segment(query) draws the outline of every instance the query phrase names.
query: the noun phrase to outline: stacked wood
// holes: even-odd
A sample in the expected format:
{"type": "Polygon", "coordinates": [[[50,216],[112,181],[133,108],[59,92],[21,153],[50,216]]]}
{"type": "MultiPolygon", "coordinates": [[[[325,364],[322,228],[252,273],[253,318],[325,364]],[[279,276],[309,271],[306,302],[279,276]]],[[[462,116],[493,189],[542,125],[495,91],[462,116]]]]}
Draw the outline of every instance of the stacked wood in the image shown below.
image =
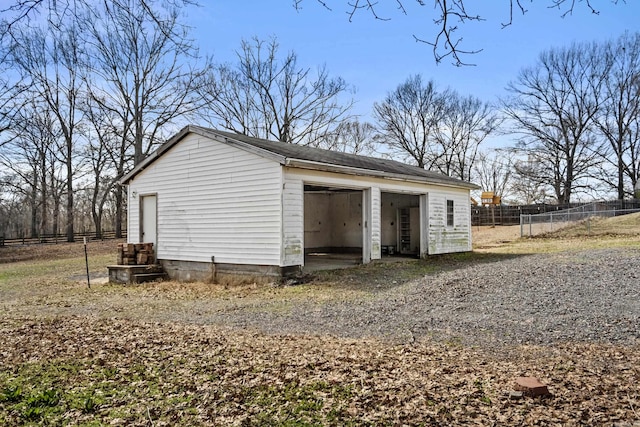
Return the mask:
{"type": "Polygon", "coordinates": [[[123,243],[118,244],[117,263],[119,265],[151,265],[155,264],[155,256],[153,247],[153,243],[139,243],[135,244],[131,243],[123,243]]]}

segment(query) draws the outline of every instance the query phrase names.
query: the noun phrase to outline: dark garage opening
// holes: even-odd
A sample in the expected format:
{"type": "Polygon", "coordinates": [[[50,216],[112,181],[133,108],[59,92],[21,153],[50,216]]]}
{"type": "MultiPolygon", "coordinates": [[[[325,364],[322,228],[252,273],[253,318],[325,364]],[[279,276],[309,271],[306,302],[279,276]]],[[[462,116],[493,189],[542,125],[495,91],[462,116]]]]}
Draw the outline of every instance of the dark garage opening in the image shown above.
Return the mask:
{"type": "Polygon", "coordinates": [[[404,255],[405,256],[419,256],[420,252],[420,199],[418,195],[394,193],[387,193],[383,192],[381,195],[381,248],[382,256],[404,255]]]}
{"type": "Polygon", "coordinates": [[[304,234],[305,270],[324,269],[329,269],[355,265],[362,263],[363,239],[363,230],[362,223],[363,215],[362,206],[363,194],[362,190],[312,185],[304,185],[304,234]]]}

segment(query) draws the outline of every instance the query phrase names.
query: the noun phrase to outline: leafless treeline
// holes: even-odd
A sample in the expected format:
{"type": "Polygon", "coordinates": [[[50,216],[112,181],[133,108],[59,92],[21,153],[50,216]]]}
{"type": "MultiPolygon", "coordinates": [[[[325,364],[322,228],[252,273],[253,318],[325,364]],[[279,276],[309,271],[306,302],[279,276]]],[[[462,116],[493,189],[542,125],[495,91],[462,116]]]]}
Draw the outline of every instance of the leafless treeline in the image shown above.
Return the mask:
{"type": "Polygon", "coordinates": [[[506,199],[527,204],[541,202],[569,203],[576,198],[615,197],[622,199],[633,197],[640,174],[640,33],[626,33],[614,40],[596,43],[579,43],[542,52],[533,65],[522,69],[507,88],[508,95],[493,107],[470,96],[462,96],[449,89],[439,91],[433,81],[425,82],[418,76],[413,76],[389,93],[383,102],[373,105],[379,141],[396,153],[421,166],[476,183],[506,199]],[[513,143],[494,152],[480,149],[487,136],[497,132],[512,139],[513,143]]]}
{"type": "Polygon", "coordinates": [[[449,88],[442,88],[418,75],[410,76],[374,105],[371,124],[351,115],[354,91],[342,78],[332,77],[324,66],[313,68],[300,65],[296,52],[280,53],[277,40],[242,40],[235,62],[220,64],[201,57],[178,11],[192,1],[128,0],[103,1],[77,0],[21,0],[2,12],[2,68],[0,75],[0,236],[35,236],[63,232],[72,240],[74,231],[112,229],[121,232],[127,203],[116,181],[186,122],[193,121],[258,137],[368,155],[390,156],[478,184],[510,200],[528,203],[556,201],[566,203],[576,198],[615,193],[619,199],[631,196],[638,180],[640,123],[640,33],[625,34],[616,40],[550,49],[512,80],[506,98],[492,104],[449,88]],[[510,135],[514,143],[497,151],[483,148],[489,135],[510,135]]]}
{"type": "Polygon", "coordinates": [[[72,242],[75,227],[84,227],[89,218],[98,234],[102,230],[105,216],[119,235],[124,219],[123,191],[117,184],[118,177],[142,160],[171,130],[171,125],[198,109],[194,86],[201,80],[204,70],[191,64],[200,64],[197,50],[188,37],[187,29],[180,20],[179,8],[190,1],[184,0],[165,1],[145,0],[84,1],[22,0],[2,11],[2,73],[0,154],[2,195],[0,233],[8,228],[10,233],[24,234],[24,217],[28,211],[28,235],[56,234],[62,229],[72,242]]]}

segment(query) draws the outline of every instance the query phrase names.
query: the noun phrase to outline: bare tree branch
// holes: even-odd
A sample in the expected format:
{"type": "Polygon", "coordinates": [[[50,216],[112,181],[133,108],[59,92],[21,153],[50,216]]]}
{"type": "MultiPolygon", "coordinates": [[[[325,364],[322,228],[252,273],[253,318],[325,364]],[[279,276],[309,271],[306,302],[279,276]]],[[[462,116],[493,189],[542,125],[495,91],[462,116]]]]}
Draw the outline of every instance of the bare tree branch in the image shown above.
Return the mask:
{"type": "MultiPolygon", "coordinates": [[[[464,38],[457,36],[456,32],[466,23],[483,21],[481,14],[467,11],[468,0],[434,0],[434,12],[430,20],[436,28],[436,32],[428,37],[413,34],[414,41],[426,44],[432,48],[432,54],[437,64],[450,57],[454,66],[461,66],[475,65],[464,58],[482,52],[483,48],[466,48],[464,38]]],[[[383,5],[395,2],[397,11],[403,15],[417,12],[408,12],[407,3],[414,3],[420,8],[426,6],[426,2],[422,0],[415,0],[415,3],[407,0],[382,0],[378,1],[364,0],[344,0],[346,7],[346,12],[349,22],[353,21],[356,15],[363,13],[369,14],[376,21],[389,21],[392,16],[383,16],[377,11],[383,5]]],[[[546,0],[548,9],[557,9],[562,17],[566,17],[572,14],[580,2],[594,14],[601,13],[593,4],[592,0],[546,0]]],[[[518,9],[522,15],[528,12],[521,0],[508,0],[508,21],[499,23],[503,29],[512,25],[514,21],[514,9],[518,9]]],[[[301,10],[303,0],[293,0],[295,10],[301,10]]],[[[328,10],[332,10],[325,0],[315,0],[323,7],[328,10]]],[[[472,7],[477,10],[484,7],[473,2],[472,7]]],[[[612,4],[625,3],[625,0],[612,0],[612,4]]],[[[535,0],[529,0],[531,4],[535,0]]]]}
{"type": "Polygon", "coordinates": [[[309,68],[299,67],[296,53],[291,52],[282,59],[278,57],[278,44],[274,38],[267,42],[254,38],[252,42],[243,41],[241,48],[237,53],[239,63],[232,65],[222,64],[213,68],[200,88],[200,94],[207,102],[207,108],[203,109],[203,118],[213,125],[218,125],[235,132],[265,139],[275,139],[285,142],[316,146],[322,144],[324,136],[330,134],[342,119],[346,119],[353,100],[341,100],[349,91],[349,87],[343,79],[330,77],[325,67],[320,67],[315,73],[309,68]]]}

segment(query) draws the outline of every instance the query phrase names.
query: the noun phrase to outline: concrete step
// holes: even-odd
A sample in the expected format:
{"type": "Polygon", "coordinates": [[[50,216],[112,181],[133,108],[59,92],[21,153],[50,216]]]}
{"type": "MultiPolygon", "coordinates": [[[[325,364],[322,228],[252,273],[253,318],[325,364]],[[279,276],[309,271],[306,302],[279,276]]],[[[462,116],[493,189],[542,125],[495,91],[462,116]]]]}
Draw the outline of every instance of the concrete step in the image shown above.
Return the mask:
{"type": "Polygon", "coordinates": [[[139,283],[146,281],[168,278],[164,270],[161,265],[111,265],[107,266],[109,275],[109,282],[114,283],[126,284],[139,283]]]}
{"type": "Polygon", "coordinates": [[[153,273],[137,273],[133,274],[133,283],[141,283],[159,280],[164,280],[168,278],[168,275],[164,272],[157,272],[153,273]]]}

